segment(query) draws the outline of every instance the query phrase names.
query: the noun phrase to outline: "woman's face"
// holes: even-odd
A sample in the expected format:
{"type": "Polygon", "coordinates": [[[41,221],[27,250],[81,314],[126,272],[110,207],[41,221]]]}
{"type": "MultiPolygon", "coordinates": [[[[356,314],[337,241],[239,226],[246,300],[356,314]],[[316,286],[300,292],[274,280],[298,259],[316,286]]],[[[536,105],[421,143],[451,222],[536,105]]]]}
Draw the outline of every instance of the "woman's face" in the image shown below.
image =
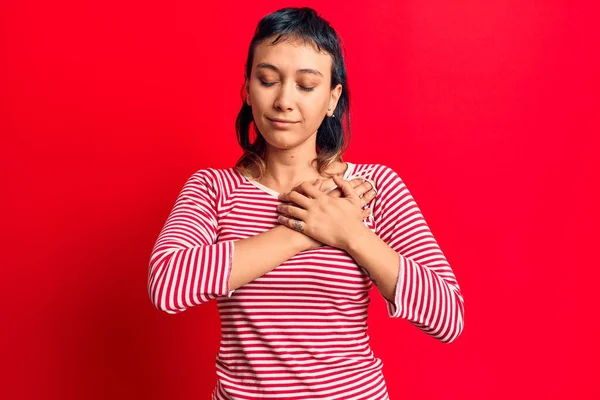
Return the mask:
{"type": "Polygon", "coordinates": [[[252,106],[252,113],[256,126],[264,138],[270,145],[283,149],[293,147],[305,141],[316,133],[324,118],[332,115],[342,90],[341,84],[331,90],[331,73],[332,59],[329,54],[319,53],[314,46],[291,40],[283,41],[275,45],[268,45],[269,39],[256,47],[250,78],[246,80],[247,103],[252,106]],[[294,122],[289,124],[281,125],[273,123],[270,119],[280,119],[294,122]]]}

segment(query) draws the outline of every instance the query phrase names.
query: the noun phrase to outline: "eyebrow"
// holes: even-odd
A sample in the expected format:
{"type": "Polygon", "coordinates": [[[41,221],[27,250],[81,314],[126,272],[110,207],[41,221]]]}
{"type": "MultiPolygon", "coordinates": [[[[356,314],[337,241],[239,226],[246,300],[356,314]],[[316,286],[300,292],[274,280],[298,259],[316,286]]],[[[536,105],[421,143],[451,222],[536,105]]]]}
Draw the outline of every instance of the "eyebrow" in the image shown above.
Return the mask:
{"type": "MultiPolygon", "coordinates": [[[[256,68],[260,68],[269,69],[274,71],[280,74],[280,70],[275,66],[271,64],[262,62],[264,63],[261,63],[257,64],[256,68]]],[[[308,68],[304,68],[306,69],[300,69],[295,72],[298,73],[308,73],[324,77],[322,73],[317,70],[308,68]]]]}

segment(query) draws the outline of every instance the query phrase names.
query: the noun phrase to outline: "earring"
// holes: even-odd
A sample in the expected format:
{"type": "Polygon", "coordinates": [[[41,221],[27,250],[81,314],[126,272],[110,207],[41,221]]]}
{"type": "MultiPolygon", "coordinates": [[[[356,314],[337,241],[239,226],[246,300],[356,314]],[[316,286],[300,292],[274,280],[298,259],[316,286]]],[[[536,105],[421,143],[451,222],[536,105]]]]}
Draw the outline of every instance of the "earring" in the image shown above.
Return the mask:
{"type": "MultiPolygon", "coordinates": [[[[334,118],[335,118],[335,115],[333,114],[329,117],[334,118]]],[[[329,107],[328,110],[329,112],[331,109],[331,107],[329,107]]]]}

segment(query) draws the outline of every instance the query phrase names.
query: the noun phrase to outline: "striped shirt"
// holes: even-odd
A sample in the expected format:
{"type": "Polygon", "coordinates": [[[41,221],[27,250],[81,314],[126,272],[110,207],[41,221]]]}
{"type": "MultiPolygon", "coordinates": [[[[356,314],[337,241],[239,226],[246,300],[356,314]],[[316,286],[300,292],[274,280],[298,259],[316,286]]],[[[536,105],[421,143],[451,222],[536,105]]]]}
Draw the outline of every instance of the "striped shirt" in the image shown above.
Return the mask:
{"type": "MultiPolygon", "coordinates": [[[[207,168],[196,171],[185,183],[151,253],[148,280],[148,293],[155,307],[169,314],[180,313],[191,307],[216,299],[221,322],[221,343],[216,359],[217,382],[211,399],[389,399],[382,369],[383,363],[371,350],[367,333],[367,312],[370,300],[368,291],[374,286],[368,276],[346,251],[327,245],[298,253],[266,274],[234,290],[230,290],[229,281],[236,241],[262,233],[280,224],[276,207],[280,202],[277,192],[247,177],[233,167],[223,169],[207,168]]],[[[363,176],[375,187],[377,195],[369,204],[373,213],[362,222],[398,253],[398,278],[393,302],[384,297],[389,317],[406,319],[427,334],[445,343],[452,342],[463,330],[464,303],[455,275],[433,236],[415,201],[400,177],[393,169],[381,164],[356,164],[348,162],[344,180],[363,176]]]]}

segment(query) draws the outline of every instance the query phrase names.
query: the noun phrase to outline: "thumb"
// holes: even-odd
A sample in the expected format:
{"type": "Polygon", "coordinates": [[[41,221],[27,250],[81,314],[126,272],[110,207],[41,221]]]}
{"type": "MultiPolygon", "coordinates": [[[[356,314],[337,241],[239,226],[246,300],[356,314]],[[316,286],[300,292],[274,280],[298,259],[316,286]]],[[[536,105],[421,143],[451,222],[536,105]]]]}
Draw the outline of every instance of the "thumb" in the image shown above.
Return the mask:
{"type": "Polygon", "coordinates": [[[358,199],[358,196],[351,186],[349,182],[345,181],[344,179],[337,175],[333,175],[333,179],[337,186],[341,189],[343,193],[343,197],[345,197],[353,199],[358,199]]]}

